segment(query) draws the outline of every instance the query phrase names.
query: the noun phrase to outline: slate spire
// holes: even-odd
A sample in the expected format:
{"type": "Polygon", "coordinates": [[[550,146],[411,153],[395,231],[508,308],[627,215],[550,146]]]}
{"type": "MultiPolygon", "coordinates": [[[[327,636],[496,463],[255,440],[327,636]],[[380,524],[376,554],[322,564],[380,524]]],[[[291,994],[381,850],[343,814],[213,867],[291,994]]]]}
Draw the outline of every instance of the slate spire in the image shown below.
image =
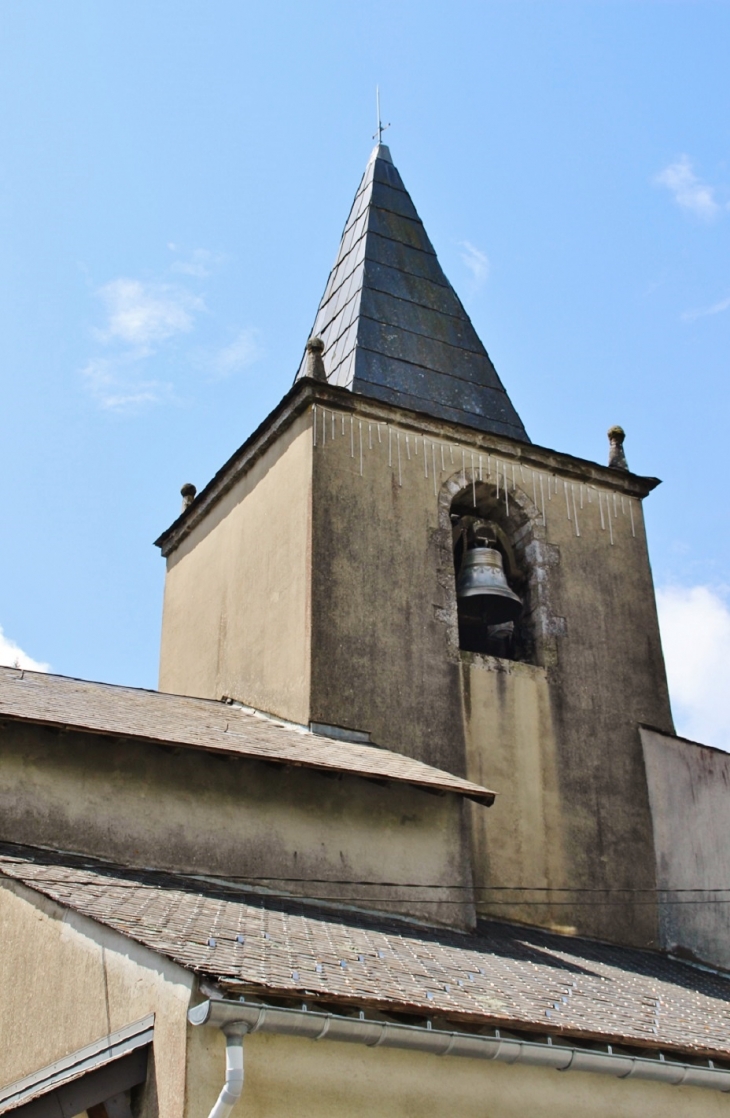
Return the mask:
{"type": "MultiPolygon", "coordinates": [[[[486,431],[528,441],[528,436],[461,302],[443,272],[422,223],[392,161],[388,147],[379,143],[372,153],[345,227],[337,257],[321,301],[311,335],[324,340],[323,361],[328,382],[361,394],[486,431]]],[[[307,375],[308,361],[306,352],[297,378],[307,375]]]]}

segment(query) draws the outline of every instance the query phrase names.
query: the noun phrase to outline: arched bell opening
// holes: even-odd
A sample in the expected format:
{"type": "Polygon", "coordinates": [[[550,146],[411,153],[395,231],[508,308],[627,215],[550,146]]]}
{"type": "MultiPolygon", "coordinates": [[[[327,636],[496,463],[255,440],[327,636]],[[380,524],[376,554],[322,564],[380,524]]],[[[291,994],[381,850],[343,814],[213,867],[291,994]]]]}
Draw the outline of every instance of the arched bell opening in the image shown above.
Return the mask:
{"type": "Polygon", "coordinates": [[[534,644],[530,624],[529,581],[522,548],[515,544],[524,534],[526,515],[515,501],[507,510],[503,497],[499,498],[495,486],[485,482],[476,482],[459,491],[452,500],[450,511],[458,619],[459,645],[463,651],[475,652],[513,660],[533,660],[534,644]]]}

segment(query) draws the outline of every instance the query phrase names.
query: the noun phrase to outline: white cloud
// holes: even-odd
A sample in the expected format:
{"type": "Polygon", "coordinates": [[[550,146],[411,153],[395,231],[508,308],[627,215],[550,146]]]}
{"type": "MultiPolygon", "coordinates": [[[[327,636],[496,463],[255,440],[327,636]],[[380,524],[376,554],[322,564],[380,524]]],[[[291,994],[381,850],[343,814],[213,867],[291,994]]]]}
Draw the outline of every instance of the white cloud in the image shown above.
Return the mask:
{"type": "Polygon", "coordinates": [[[673,708],[678,733],[689,739],[730,751],[730,606],[721,594],[707,586],[669,587],[658,591],[657,598],[661,631],[673,708]]]}
{"type": "Polygon", "coordinates": [[[704,219],[712,219],[718,214],[721,208],[714,196],[714,188],[702,182],[694,172],[692,163],[687,155],[682,155],[679,159],[669,165],[656,176],[655,183],[665,187],[672,193],[677,204],[704,219]]]}
{"type": "Polygon", "coordinates": [[[486,254],[477,248],[470,241],[463,241],[459,243],[464,251],[461,254],[461,260],[471,273],[476,285],[480,286],[487,280],[490,270],[490,263],[486,254]]]}
{"type": "Polygon", "coordinates": [[[219,350],[215,359],[215,366],[220,376],[226,376],[239,371],[257,361],[263,355],[259,340],[259,330],[248,328],[240,331],[234,340],[228,345],[219,350]]]}
{"type": "Polygon", "coordinates": [[[682,320],[687,321],[693,321],[701,317],[709,316],[721,313],[730,308],[730,296],[706,308],[692,310],[685,312],[681,315],[682,320]]]}
{"type": "Polygon", "coordinates": [[[193,330],[197,315],[206,309],[203,299],[176,285],[153,283],[122,277],[101,286],[96,293],[104,305],[107,316],[102,328],[94,331],[94,336],[104,347],[103,355],[93,356],[80,372],[88,390],[103,409],[119,412],[130,412],[174,398],[173,385],[149,376],[146,362],[166,343],[193,330]]]}
{"type": "Polygon", "coordinates": [[[2,627],[0,627],[0,665],[20,668],[31,671],[44,672],[49,671],[50,664],[36,661],[26,653],[13,641],[5,636],[2,627]]]}
{"type": "MultiPolygon", "coordinates": [[[[171,266],[171,271],[181,274],[204,278],[209,276],[212,272],[224,259],[223,254],[217,253],[204,249],[197,249],[192,252],[188,260],[175,260],[171,266]]],[[[167,246],[173,251],[177,251],[177,246],[171,244],[167,246]]]]}
{"type": "MultiPolygon", "coordinates": [[[[174,356],[176,370],[182,375],[194,367],[214,378],[228,376],[250,365],[262,355],[258,331],[252,328],[244,329],[225,345],[208,344],[191,348],[186,337],[200,326],[200,317],[208,311],[203,297],[188,289],[182,279],[178,283],[145,281],[120,276],[98,288],[95,293],[104,308],[104,317],[98,328],[91,331],[97,346],[80,373],[87,390],[101,408],[118,413],[133,413],[160,403],[181,402],[176,392],[177,372],[174,383],[154,376],[160,367],[170,367],[170,358],[174,356]]],[[[170,268],[182,275],[201,278],[225,257],[204,249],[199,249],[173,262],[170,268]]],[[[208,328],[215,325],[215,316],[207,316],[208,328]]],[[[178,246],[171,242],[168,246],[171,252],[179,252],[178,246]]]]}
{"type": "Polygon", "coordinates": [[[135,411],[146,405],[156,404],[173,397],[173,385],[164,382],[144,379],[141,375],[138,363],[142,358],[137,354],[119,356],[115,358],[98,358],[90,360],[81,372],[89,390],[100,406],[106,410],[120,412],[135,411]]]}
{"type": "Polygon", "coordinates": [[[177,334],[190,332],[193,328],[195,315],[205,309],[203,299],[181,288],[164,284],[152,284],[126,278],[119,278],[99,288],[98,294],[106,306],[108,318],[106,326],[100,333],[101,339],[107,343],[116,341],[135,346],[148,347],[152,344],[161,342],[177,334]]]}

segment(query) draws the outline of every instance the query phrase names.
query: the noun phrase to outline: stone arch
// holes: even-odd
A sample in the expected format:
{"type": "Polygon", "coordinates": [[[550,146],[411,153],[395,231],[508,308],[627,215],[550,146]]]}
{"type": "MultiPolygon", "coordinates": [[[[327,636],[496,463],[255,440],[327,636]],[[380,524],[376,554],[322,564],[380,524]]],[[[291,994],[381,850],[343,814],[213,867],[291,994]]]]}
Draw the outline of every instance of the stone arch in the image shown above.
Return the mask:
{"type": "Polygon", "coordinates": [[[521,589],[525,607],[521,624],[526,637],[523,641],[523,658],[536,664],[548,667],[557,661],[557,638],[565,632],[565,620],[554,613],[551,602],[552,571],[559,562],[559,548],[548,541],[541,514],[532,497],[518,485],[509,484],[508,501],[504,502],[502,478],[499,487],[500,495],[498,503],[496,479],[487,477],[483,470],[466,466],[452,472],[442,483],[438,496],[439,582],[445,593],[445,607],[439,614],[448,628],[448,644],[453,653],[460,656],[451,517],[453,509],[471,506],[480,515],[493,515],[499,509],[499,521],[507,534],[524,579],[521,589]]]}

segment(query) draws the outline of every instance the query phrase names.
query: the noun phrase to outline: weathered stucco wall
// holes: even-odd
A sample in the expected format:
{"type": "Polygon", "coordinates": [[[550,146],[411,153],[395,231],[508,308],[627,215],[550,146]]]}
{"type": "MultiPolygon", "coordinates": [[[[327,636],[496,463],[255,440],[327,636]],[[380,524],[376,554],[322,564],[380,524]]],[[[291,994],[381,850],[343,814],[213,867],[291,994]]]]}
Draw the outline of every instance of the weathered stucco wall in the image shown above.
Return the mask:
{"type": "Polygon", "coordinates": [[[196,751],[9,723],[0,728],[0,760],[4,777],[0,789],[0,839],[81,852],[133,865],[242,878],[296,894],[321,895],[381,911],[398,911],[438,923],[469,926],[473,923],[468,849],[461,800],[452,794],[435,795],[417,788],[196,751]],[[405,884],[422,881],[440,886],[435,892],[406,889],[405,884]],[[394,886],[336,884],[341,881],[395,882],[394,886]],[[332,886],[308,886],[310,880],[334,880],[332,886]]]}
{"type": "Polygon", "coordinates": [[[480,914],[562,927],[566,924],[562,907],[548,908],[543,903],[552,896],[545,890],[563,885],[566,875],[562,812],[557,769],[557,747],[552,722],[547,671],[541,667],[464,652],[462,666],[469,778],[490,781],[499,794],[488,819],[485,813],[472,812],[475,889],[480,914]],[[541,902],[535,906],[526,903],[526,899],[541,902]],[[515,887],[514,894],[503,886],[515,887]]]}
{"type": "Polygon", "coordinates": [[[184,1107],[187,1011],[194,977],[164,958],[17,883],[0,878],[0,978],[2,1030],[0,1049],[0,1084],[8,1085],[123,1027],[155,1013],[154,1058],[148,1066],[148,1080],[140,1118],[182,1118],[184,1107]]]}
{"type": "Polygon", "coordinates": [[[316,719],[370,731],[375,741],[459,773],[467,769],[471,779],[487,781],[500,795],[485,835],[475,835],[475,851],[489,863],[476,869],[478,879],[501,885],[549,883],[572,892],[553,895],[554,912],[542,906],[522,907],[521,919],[572,927],[585,934],[655,947],[658,941],[657,913],[651,906],[630,904],[625,888],[652,888],[655,882],[653,837],[638,722],[673,730],[640,502],[623,496],[624,475],[483,435],[473,453],[456,444],[454,429],[427,425],[427,451],[405,415],[399,432],[382,424],[380,443],[371,405],[356,399],[354,416],[335,416],[335,437],[314,449],[313,528],[312,712],[316,719]],[[459,650],[449,512],[453,498],[496,494],[495,461],[501,462],[500,514],[526,568],[538,675],[497,670],[473,663],[463,673],[459,650]],[[529,472],[520,474],[520,461],[539,465],[544,475],[568,472],[569,520],[563,479],[545,486],[545,525],[534,504],[529,472]],[[581,487],[584,480],[602,489],[600,512],[595,492],[581,487]],[[504,505],[504,473],[510,482],[509,514],[504,505]],[[588,890],[589,903],[576,903],[580,888],[588,890]],[[537,815],[523,815],[539,801],[537,815]]]}
{"type": "MultiPolygon", "coordinates": [[[[351,395],[336,411],[317,406],[318,438],[313,443],[310,410],[295,421],[296,435],[283,436],[276,471],[259,464],[171,556],[168,580],[181,642],[186,630],[196,645],[190,659],[246,663],[249,680],[269,678],[256,661],[271,665],[271,678],[288,679],[291,650],[284,616],[262,610],[255,628],[232,618],[248,608],[237,564],[239,534],[232,524],[253,525],[272,501],[281,510],[295,460],[303,504],[309,508],[311,471],[311,561],[302,520],[299,547],[288,552],[300,618],[308,613],[306,584],[311,569],[311,677],[299,671],[293,704],[276,686],[207,684],[197,692],[216,695],[225,690],[286,715],[369,732],[375,742],[495,787],[500,796],[491,821],[476,821],[477,880],[496,885],[554,885],[553,904],[509,909],[513,918],[574,928],[582,933],[652,947],[659,943],[656,907],[631,903],[629,889],[652,889],[656,883],[653,832],[638,723],[673,732],[641,506],[632,477],[534,447],[424,419],[419,432],[411,414],[351,395]],[[494,501],[497,462],[501,476],[498,510],[528,576],[526,591],[538,674],[491,668],[477,660],[461,668],[449,509],[454,498],[482,495],[494,501]],[[216,601],[229,593],[225,633],[205,604],[211,577],[216,601]],[[544,501],[529,479],[535,466],[544,477],[544,501]],[[184,602],[197,596],[193,620],[188,624],[184,602]],[[509,847],[497,820],[511,819],[509,847]],[[504,502],[504,477],[510,481],[509,512],[504,502]],[[187,582],[173,583],[185,567],[187,582]],[[221,548],[224,530],[232,542],[221,548]]],[[[292,640],[297,649],[310,646],[303,621],[292,640]]],[[[163,686],[181,688],[180,679],[163,672],[163,686]]],[[[174,640],[166,609],[166,641],[174,640]]]]}
{"type": "Polygon", "coordinates": [[[671,951],[689,955],[714,965],[730,969],[730,908],[727,891],[717,894],[714,890],[727,890],[730,882],[730,755],[716,749],[642,727],[641,732],[652,812],[657,863],[657,886],[668,891],[660,908],[662,946],[671,951]]]}
{"type": "Polygon", "coordinates": [[[636,535],[632,535],[629,516],[622,511],[621,493],[604,510],[605,530],[594,502],[584,508],[579,524],[580,538],[567,518],[563,493],[558,492],[548,512],[546,535],[556,559],[548,568],[551,613],[564,621],[564,634],[556,639],[557,655],[547,667],[555,737],[566,874],[565,886],[589,888],[585,905],[564,906],[564,922],[591,936],[658,947],[657,912],[652,905],[631,903],[623,889],[651,889],[656,885],[652,824],[638,724],[645,721],[668,731],[673,730],[642,511],[638,500],[631,505],[636,535]],[[610,542],[607,516],[611,515],[614,544],[610,542]]]}
{"type": "MultiPolygon", "coordinates": [[[[242,1099],[235,1106],[231,1118],[336,1118],[495,1118],[617,1118],[712,1118],[730,1113],[730,1098],[718,1092],[631,1080],[618,1080],[608,1076],[502,1064],[333,1042],[254,1035],[244,1041],[245,1083],[242,1099]]],[[[200,1118],[208,1113],[221,1087],[225,1057],[224,1037],[216,1028],[191,1028],[187,1074],[186,1118],[200,1118]]]]}
{"type": "Polygon", "coordinates": [[[307,416],[301,416],[260,457],[168,558],[164,602],[159,686],[162,691],[215,698],[227,695],[302,724],[309,721],[309,671],[311,439],[307,416]]]}
{"type": "Polygon", "coordinates": [[[450,531],[440,527],[432,471],[425,477],[422,448],[417,459],[413,435],[389,446],[387,427],[378,435],[376,425],[354,415],[351,441],[350,416],[346,416],[343,436],[340,415],[336,417],[336,436],[315,448],[313,468],[312,716],[317,722],[334,723],[370,732],[375,742],[460,775],[466,771],[458,650],[449,644],[450,634],[441,615],[454,588],[442,584],[443,551],[451,552],[450,531]],[[360,472],[360,435],[364,439],[362,476],[360,472]],[[400,485],[397,456],[401,455],[400,485]]]}

